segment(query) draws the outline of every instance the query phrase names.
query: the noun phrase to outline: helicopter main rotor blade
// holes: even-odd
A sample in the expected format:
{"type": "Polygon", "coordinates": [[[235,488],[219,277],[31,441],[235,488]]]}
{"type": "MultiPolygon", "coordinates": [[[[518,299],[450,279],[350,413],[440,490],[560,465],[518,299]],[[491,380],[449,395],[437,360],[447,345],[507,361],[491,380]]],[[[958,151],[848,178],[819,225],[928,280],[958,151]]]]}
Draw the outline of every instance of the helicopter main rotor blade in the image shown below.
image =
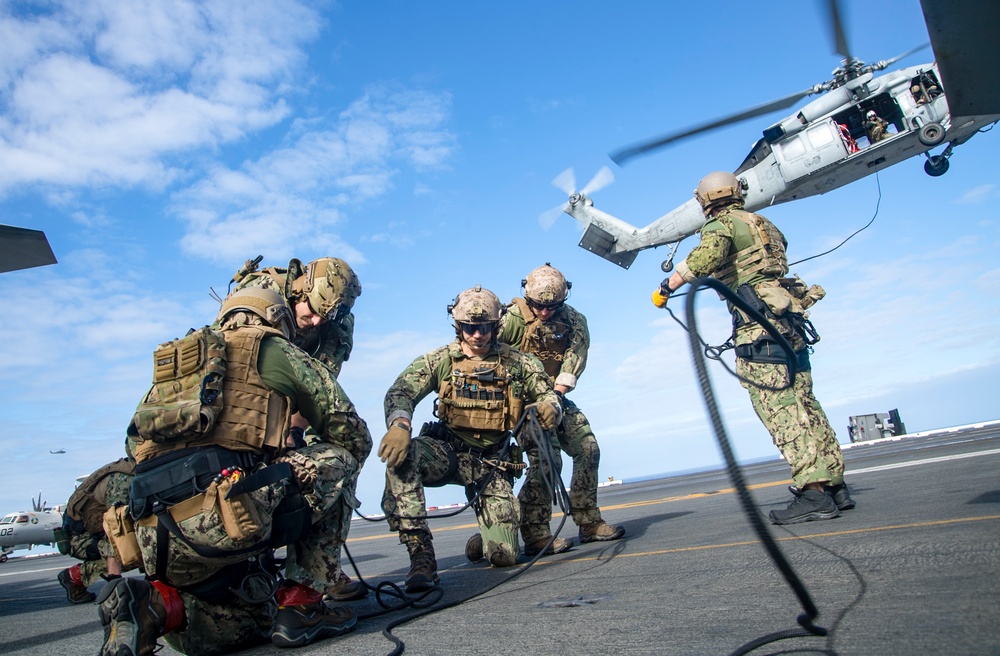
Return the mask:
{"type": "Polygon", "coordinates": [[[614,176],[609,167],[603,166],[585,186],[580,192],[584,196],[590,195],[614,182],[614,176]]]}
{"type": "Polygon", "coordinates": [[[552,181],[553,186],[562,191],[568,197],[577,192],[576,185],[575,176],[573,168],[568,168],[556,176],[552,181]]]}
{"type": "Polygon", "coordinates": [[[610,154],[610,158],[619,165],[634,157],[676,142],[689,137],[721,127],[778,111],[790,107],[803,98],[823,90],[815,86],[810,88],[729,116],[676,133],[670,134],[645,142],[621,149],[610,154]]]}
{"type": "Polygon", "coordinates": [[[828,4],[831,26],[833,30],[835,45],[835,51],[845,59],[849,61],[853,59],[847,41],[846,33],[843,26],[840,4],[838,0],[828,0],[828,4]]]}
{"type": "Polygon", "coordinates": [[[929,47],[931,43],[926,43],[921,45],[888,60],[878,62],[875,66],[875,70],[882,70],[900,60],[908,57],[920,51],[929,47]]]}

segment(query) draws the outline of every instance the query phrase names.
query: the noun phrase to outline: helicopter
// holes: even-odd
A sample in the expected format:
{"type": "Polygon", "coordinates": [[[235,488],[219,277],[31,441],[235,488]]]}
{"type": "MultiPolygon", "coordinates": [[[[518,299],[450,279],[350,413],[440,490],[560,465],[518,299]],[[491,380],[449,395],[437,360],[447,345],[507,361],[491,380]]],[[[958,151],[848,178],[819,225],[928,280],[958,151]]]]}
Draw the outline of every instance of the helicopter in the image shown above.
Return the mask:
{"type": "MultiPolygon", "coordinates": [[[[723,118],[623,148],[609,155],[618,164],[713,129],[787,109],[810,95],[820,96],[789,116],[767,127],[734,173],[744,189],[745,207],[748,211],[828,192],[917,155],[925,155],[924,172],[935,177],[945,174],[955,148],[1000,120],[1000,51],[990,30],[1000,23],[1000,4],[992,0],[920,0],[936,61],[876,75],[880,71],[926,47],[921,46],[886,61],[868,64],[852,56],[842,24],[839,0],[827,0],[836,52],[844,58],[831,79],[790,95],[723,118]],[[890,126],[882,135],[869,134],[872,113],[890,126]],[[941,153],[931,154],[932,149],[947,142],[941,153]]],[[[641,250],[671,244],[671,251],[660,267],[668,273],[680,241],[698,231],[706,223],[701,206],[693,198],[641,229],[595,207],[589,195],[614,178],[606,166],[582,190],[577,190],[570,170],[562,173],[552,183],[570,196],[560,209],[582,223],[585,231],[578,245],[628,270],[641,250]]]]}

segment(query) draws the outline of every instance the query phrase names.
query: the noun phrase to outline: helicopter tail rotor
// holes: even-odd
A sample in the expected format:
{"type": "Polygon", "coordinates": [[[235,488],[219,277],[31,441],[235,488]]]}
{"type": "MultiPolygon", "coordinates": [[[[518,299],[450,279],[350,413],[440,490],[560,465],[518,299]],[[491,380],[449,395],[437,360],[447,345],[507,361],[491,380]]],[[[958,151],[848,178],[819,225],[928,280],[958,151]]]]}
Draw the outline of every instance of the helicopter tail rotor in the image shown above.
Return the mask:
{"type": "MultiPolygon", "coordinates": [[[[569,202],[577,201],[582,197],[584,198],[606,187],[614,181],[614,175],[608,166],[603,166],[582,189],[577,190],[574,170],[570,168],[566,169],[553,179],[552,184],[569,198],[569,202]]],[[[539,223],[544,230],[549,230],[561,213],[565,213],[569,203],[563,203],[539,215],[539,223]]]]}

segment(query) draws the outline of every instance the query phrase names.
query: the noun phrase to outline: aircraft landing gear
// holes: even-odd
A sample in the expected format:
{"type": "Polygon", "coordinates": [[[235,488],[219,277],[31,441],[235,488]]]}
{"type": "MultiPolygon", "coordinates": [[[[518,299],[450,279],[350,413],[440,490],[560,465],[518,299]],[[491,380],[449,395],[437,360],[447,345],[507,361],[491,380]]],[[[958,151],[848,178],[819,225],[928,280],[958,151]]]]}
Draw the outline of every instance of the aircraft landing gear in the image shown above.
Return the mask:
{"type": "Polygon", "coordinates": [[[931,122],[920,127],[918,134],[918,138],[921,143],[926,146],[931,147],[938,145],[945,139],[945,128],[939,123],[935,122],[931,122]]]}
{"type": "Polygon", "coordinates": [[[674,267],[673,262],[671,257],[661,263],[661,270],[665,273],[670,273],[674,267]]]}
{"type": "Polygon", "coordinates": [[[948,161],[954,150],[955,142],[951,142],[940,155],[932,155],[925,153],[927,160],[924,165],[924,169],[927,174],[933,177],[937,177],[942,175],[948,171],[950,165],[948,161]]]}
{"type": "Polygon", "coordinates": [[[950,165],[948,159],[942,156],[929,156],[924,166],[924,170],[929,176],[936,177],[940,176],[947,172],[950,165]]]}
{"type": "Polygon", "coordinates": [[[4,554],[0,554],[0,563],[4,563],[7,562],[8,558],[7,553],[2,553],[4,554]]]}

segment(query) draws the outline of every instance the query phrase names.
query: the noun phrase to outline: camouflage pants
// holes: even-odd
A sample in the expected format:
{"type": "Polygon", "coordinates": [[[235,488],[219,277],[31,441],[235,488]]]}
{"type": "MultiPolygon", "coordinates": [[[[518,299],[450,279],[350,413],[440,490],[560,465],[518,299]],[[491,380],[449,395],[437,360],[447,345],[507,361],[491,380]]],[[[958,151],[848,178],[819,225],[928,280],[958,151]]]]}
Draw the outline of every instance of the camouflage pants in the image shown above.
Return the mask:
{"type": "MultiPolygon", "coordinates": [[[[99,535],[82,534],[71,536],[70,543],[69,555],[82,561],[80,571],[83,585],[88,587],[99,580],[103,574],[108,573],[107,558],[116,556],[112,544],[102,531],[99,535]]],[[[105,480],[104,503],[109,507],[120,505],[127,505],[129,489],[133,476],[129,474],[118,472],[112,472],[105,480]]],[[[125,568],[124,571],[135,568],[125,568]]]]}
{"type": "MultiPolygon", "coordinates": [[[[550,487],[561,476],[562,464],[560,448],[562,441],[555,436],[562,431],[567,444],[575,437],[580,439],[584,436],[583,427],[589,432],[589,425],[582,413],[576,412],[577,418],[568,425],[577,427],[574,433],[567,431],[567,419],[558,427],[556,432],[545,431],[544,435],[553,456],[553,463],[556,469],[554,473],[550,471],[548,464],[541,458],[538,445],[529,438],[524,438],[522,432],[523,446],[528,458],[528,467],[525,480],[518,494],[522,516],[520,528],[524,544],[531,544],[551,537],[550,521],[552,516],[553,496],[550,487]]],[[[593,509],[596,509],[596,476],[595,476],[593,509]]],[[[581,455],[584,442],[580,441],[581,455]]],[[[596,439],[592,444],[596,448],[596,439]]]]}
{"type": "Polygon", "coordinates": [[[426,502],[423,481],[438,485],[447,483],[465,485],[467,495],[474,494],[476,485],[486,481],[484,489],[473,507],[478,521],[486,558],[491,561],[493,554],[501,554],[511,563],[520,551],[517,534],[520,516],[519,506],[509,481],[499,472],[492,476],[494,469],[472,454],[454,451],[446,442],[427,436],[419,436],[412,441],[404,462],[396,468],[386,467],[386,486],[381,504],[391,531],[399,531],[401,543],[404,531],[425,531],[430,534],[426,518],[426,502]],[[457,467],[449,479],[450,462],[457,459],[457,467]]]}
{"type": "MultiPolygon", "coordinates": [[[[800,488],[810,483],[839,484],[843,482],[844,463],[839,443],[824,411],[813,393],[811,371],[799,371],[796,376],[794,385],[788,389],[777,392],[758,389],[740,381],[749,393],[756,413],[771,435],[773,442],[790,466],[794,484],[800,488]]],[[[787,366],[780,364],[749,362],[742,358],[736,358],[736,372],[742,377],[761,385],[777,388],[787,383],[787,366]]]]}
{"type": "MultiPolygon", "coordinates": [[[[360,466],[347,449],[327,443],[318,443],[286,453],[282,459],[292,464],[296,479],[312,514],[312,529],[304,539],[287,546],[286,577],[326,594],[336,583],[340,573],[340,554],[349,530],[352,509],[357,506],[355,491],[360,466]]],[[[221,604],[215,604],[183,592],[187,624],[183,630],[164,637],[172,647],[189,655],[225,653],[249,646],[269,637],[273,602],[253,605],[234,600],[221,604]]],[[[272,512],[282,497],[273,485],[248,493],[259,519],[260,531],[244,539],[233,539],[227,532],[216,506],[177,523],[182,533],[195,544],[236,551],[260,542],[270,536],[272,512]]],[[[224,558],[211,558],[200,555],[178,539],[171,537],[167,557],[167,578],[171,584],[183,586],[205,581],[225,565],[245,560],[249,555],[245,554],[224,558]]],[[[157,527],[137,525],[136,532],[147,573],[155,572],[157,527]]]]}
{"type": "Polygon", "coordinates": [[[242,650],[270,640],[272,622],[276,607],[273,601],[262,604],[248,604],[236,599],[220,605],[207,602],[187,593],[181,592],[186,620],[184,631],[174,632],[163,636],[163,640],[173,649],[189,656],[208,656],[242,650]]]}
{"type": "Polygon", "coordinates": [[[98,581],[102,574],[107,574],[107,557],[115,555],[106,536],[102,534],[94,535],[85,533],[71,536],[69,540],[70,545],[68,555],[82,561],[80,565],[80,572],[83,585],[88,587],[98,581]]]}

